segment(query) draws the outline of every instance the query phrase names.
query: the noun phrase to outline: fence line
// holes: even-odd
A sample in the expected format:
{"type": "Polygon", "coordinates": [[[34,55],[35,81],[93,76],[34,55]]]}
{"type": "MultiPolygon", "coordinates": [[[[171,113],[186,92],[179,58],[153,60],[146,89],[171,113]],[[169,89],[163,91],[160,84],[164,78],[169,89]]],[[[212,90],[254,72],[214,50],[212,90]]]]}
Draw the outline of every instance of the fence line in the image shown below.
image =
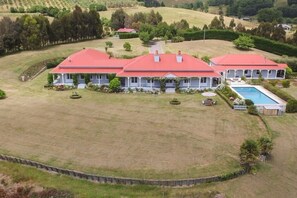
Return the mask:
{"type": "Polygon", "coordinates": [[[88,174],[74,170],[70,170],[46,165],[38,162],[33,161],[6,155],[0,154],[0,160],[6,161],[10,162],[29,166],[34,167],[38,169],[56,173],[69,176],[75,178],[87,180],[100,183],[118,184],[127,185],[147,185],[164,186],[171,187],[192,186],[197,184],[215,182],[223,181],[235,178],[245,174],[246,172],[243,170],[236,171],[225,175],[197,178],[184,179],[170,180],[163,180],[143,179],[125,178],[119,177],[97,176],[99,175],[88,174]]]}

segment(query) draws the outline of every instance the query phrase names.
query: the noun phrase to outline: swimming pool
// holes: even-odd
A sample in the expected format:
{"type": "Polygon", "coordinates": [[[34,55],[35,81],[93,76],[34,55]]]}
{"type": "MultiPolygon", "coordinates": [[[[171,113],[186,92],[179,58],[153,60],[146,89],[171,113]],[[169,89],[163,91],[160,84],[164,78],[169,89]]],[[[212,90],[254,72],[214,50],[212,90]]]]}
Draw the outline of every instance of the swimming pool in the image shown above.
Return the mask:
{"type": "Polygon", "coordinates": [[[261,92],[261,91],[254,87],[232,87],[237,93],[246,99],[249,99],[253,101],[255,105],[260,104],[277,104],[279,103],[269,97],[265,94],[261,92]]]}

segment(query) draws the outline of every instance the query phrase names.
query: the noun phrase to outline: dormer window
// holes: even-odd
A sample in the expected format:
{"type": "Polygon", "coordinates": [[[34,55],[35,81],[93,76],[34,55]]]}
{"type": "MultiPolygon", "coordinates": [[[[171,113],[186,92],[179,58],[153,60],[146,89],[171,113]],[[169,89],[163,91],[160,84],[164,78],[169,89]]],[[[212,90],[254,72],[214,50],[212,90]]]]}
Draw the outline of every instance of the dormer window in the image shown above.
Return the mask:
{"type": "Polygon", "coordinates": [[[160,62],[160,55],[158,54],[158,50],[156,50],[154,56],[154,62],[160,62]]]}
{"type": "Polygon", "coordinates": [[[176,57],[177,62],[180,63],[183,61],[183,57],[182,56],[181,51],[178,51],[178,53],[176,57]]]}

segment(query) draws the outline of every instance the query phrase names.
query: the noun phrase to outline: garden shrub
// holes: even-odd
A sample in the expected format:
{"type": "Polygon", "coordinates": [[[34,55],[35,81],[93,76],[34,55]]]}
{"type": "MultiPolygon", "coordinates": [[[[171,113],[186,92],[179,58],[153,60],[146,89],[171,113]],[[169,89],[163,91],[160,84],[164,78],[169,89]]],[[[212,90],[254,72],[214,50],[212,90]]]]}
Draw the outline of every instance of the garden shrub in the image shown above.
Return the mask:
{"type": "Polygon", "coordinates": [[[263,83],[264,88],[265,88],[273,93],[282,99],[286,101],[293,100],[295,100],[295,98],[289,94],[278,88],[271,85],[272,84],[267,83],[263,83]]]}
{"type": "Polygon", "coordinates": [[[235,98],[239,98],[239,96],[233,91],[232,90],[230,87],[226,86],[225,87],[221,89],[221,92],[226,96],[229,98],[231,97],[235,99],[235,98]]]}
{"type": "Polygon", "coordinates": [[[288,100],[288,102],[286,106],[286,112],[289,113],[297,113],[297,100],[293,99],[289,99],[291,100],[288,100]]]}
{"type": "Polygon", "coordinates": [[[184,38],[180,36],[176,36],[172,38],[171,41],[173,43],[183,42],[184,40],[184,38]]]}
{"type": "Polygon", "coordinates": [[[139,37],[138,33],[119,33],[119,38],[121,39],[125,39],[138,38],[139,37]]]}
{"type": "Polygon", "coordinates": [[[65,58],[60,57],[60,58],[53,59],[45,61],[46,63],[47,70],[48,69],[53,68],[60,64],[65,58]]]}
{"type": "Polygon", "coordinates": [[[161,78],[160,81],[160,91],[164,93],[166,92],[166,79],[165,78],[161,78]]]}
{"type": "Polygon", "coordinates": [[[76,87],[78,84],[78,75],[76,74],[74,74],[72,75],[73,83],[76,87]]]}
{"type": "Polygon", "coordinates": [[[254,105],[254,102],[253,101],[249,99],[245,99],[245,104],[248,106],[254,105]]]}
{"type": "Polygon", "coordinates": [[[278,80],[270,80],[269,83],[273,86],[275,87],[278,82],[278,80]]]}
{"type": "Polygon", "coordinates": [[[273,143],[271,139],[272,138],[266,137],[260,137],[257,142],[258,142],[259,148],[260,148],[260,152],[262,155],[269,156],[273,148],[273,143]]]}
{"type": "Polygon", "coordinates": [[[111,41],[107,41],[106,43],[105,41],[106,47],[112,48],[113,47],[113,43],[111,41]]]}
{"type": "Polygon", "coordinates": [[[285,88],[289,88],[290,86],[290,80],[283,80],[282,82],[282,86],[285,88]]]}
{"type": "Polygon", "coordinates": [[[256,106],[255,105],[252,105],[248,106],[248,113],[252,115],[258,115],[258,111],[256,106]]]}
{"type": "Polygon", "coordinates": [[[126,52],[127,51],[131,51],[131,44],[129,42],[125,42],[123,45],[123,46],[126,52]]]}
{"type": "Polygon", "coordinates": [[[48,74],[47,78],[48,84],[53,84],[53,74],[49,73],[48,74]]]}
{"type": "Polygon", "coordinates": [[[90,74],[84,74],[84,78],[86,86],[89,82],[91,82],[90,78],[90,74]]]}
{"type": "Polygon", "coordinates": [[[119,79],[120,78],[115,78],[111,80],[109,84],[109,87],[112,92],[119,92],[120,90],[121,83],[119,79]]]}
{"type": "Polygon", "coordinates": [[[2,90],[0,88],[0,99],[2,99],[6,98],[6,93],[2,90]]]}
{"type": "Polygon", "coordinates": [[[247,36],[243,36],[245,35],[241,36],[233,41],[233,42],[236,47],[237,48],[241,50],[249,50],[251,48],[255,47],[254,42],[254,41],[251,37],[247,36]]]}
{"type": "Polygon", "coordinates": [[[233,109],[233,102],[228,99],[221,91],[217,90],[216,91],[216,92],[222,99],[226,101],[229,106],[233,109]]]}
{"type": "Polygon", "coordinates": [[[116,77],[116,74],[108,74],[109,83],[110,82],[116,77]]]}

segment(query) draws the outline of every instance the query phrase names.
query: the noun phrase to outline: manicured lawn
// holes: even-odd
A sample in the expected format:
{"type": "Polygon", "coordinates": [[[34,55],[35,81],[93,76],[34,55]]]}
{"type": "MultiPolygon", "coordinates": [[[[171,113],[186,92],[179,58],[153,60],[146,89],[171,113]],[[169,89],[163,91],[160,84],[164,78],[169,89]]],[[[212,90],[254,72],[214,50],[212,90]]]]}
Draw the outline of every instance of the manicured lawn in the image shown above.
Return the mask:
{"type": "Polygon", "coordinates": [[[233,43],[231,42],[220,40],[198,40],[196,41],[187,41],[180,43],[171,43],[163,44],[164,51],[173,53],[177,53],[179,49],[180,50],[185,53],[186,53],[197,56],[200,58],[204,56],[208,56],[212,57],[221,56],[227,54],[247,54],[245,53],[254,54],[260,54],[270,59],[277,59],[281,58],[280,56],[260,50],[256,49],[253,49],[249,51],[245,51],[239,50],[235,48],[233,43]]]}
{"type": "MultiPolygon", "coordinates": [[[[92,47],[104,49],[106,39],[51,47],[43,50],[23,52],[1,58],[0,77],[1,89],[6,91],[8,98],[1,102],[0,110],[6,114],[0,114],[0,124],[5,130],[0,131],[0,142],[2,152],[36,160],[63,167],[74,168],[84,171],[107,175],[112,175],[145,178],[177,178],[206,176],[225,173],[239,168],[238,161],[238,155],[239,147],[245,138],[259,136],[265,132],[264,127],[256,117],[250,116],[245,113],[232,111],[220,98],[216,97],[219,105],[212,107],[206,107],[201,104],[203,98],[200,94],[190,95],[161,95],[155,96],[143,94],[102,94],[84,90],[78,90],[83,98],[75,101],[68,99],[72,91],[62,92],[50,91],[42,88],[46,81],[48,70],[33,80],[25,83],[18,82],[17,77],[24,69],[37,62],[50,58],[60,56],[66,56],[85,47],[92,47]],[[179,106],[172,106],[167,102],[175,96],[183,103],[179,106]]],[[[139,50],[131,51],[135,54],[141,54],[148,49],[140,44],[139,39],[131,39],[132,46],[139,46],[139,50]]],[[[114,45],[113,50],[119,54],[126,53],[122,51],[121,40],[113,39],[114,45]]]]}
{"type": "MultiPolygon", "coordinates": [[[[1,101],[0,113],[0,149],[1,153],[8,153],[56,165],[100,174],[147,178],[171,178],[192,177],[224,173],[238,168],[238,157],[239,147],[245,138],[250,137],[256,138],[265,132],[264,127],[256,117],[250,116],[245,113],[232,111],[220,98],[216,97],[218,105],[214,107],[205,107],[201,105],[202,96],[197,94],[193,95],[165,95],[155,96],[143,94],[102,94],[84,90],[78,90],[83,98],[75,101],[68,99],[71,92],[56,92],[43,89],[46,79],[46,72],[32,81],[22,83],[17,80],[17,76],[25,69],[35,63],[51,57],[66,56],[84,47],[97,47],[104,50],[105,40],[96,40],[80,43],[57,46],[39,51],[30,51],[0,58],[0,88],[6,91],[8,98],[1,101]],[[170,106],[167,101],[176,96],[182,103],[180,106],[170,106]]],[[[219,191],[230,197],[294,197],[297,191],[296,152],[296,114],[287,114],[281,117],[265,117],[275,132],[275,144],[272,161],[267,162],[256,175],[247,175],[231,181],[196,186],[191,188],[175,189],[166,189],[138,186],[130,187],[114,185],[100,185],[78,180],[74,180],[59,176],[50,176],[46,173],[2,162],[0,164],[0,172],[19,177],[26,177],[45,186],[58,187],[75,192],[80,197],[156,197],[160,196],[170,197],[195,196],[198,192],[219,191]]],[[[144,47],[135,53],[141,54],[148,49],[144,47]]],[[[115,40],[115,51],[120,51],[122,46],[118,48],[115,40]]],[[[294,93],[294,87],[287,89],[294,93]]],[[[135,45],[140,41],[135,39],[135,45]]]]}
{"type": "Polygon", "coordinates": [[[34,80],[24,84],[19,88],[14,87],[14,91],[8,92],[8,98],[1,103],[0,110],[7,113],[0,115],[0,125],[7,130],[0,131],[0,139],[1,149],[15,155],[29,158],[55,165],[108,175],[112,175],[145,178],[176,178],[205,176],[219,174],[238,169],[238,148],[245,138],[259,136],[266,132],[257,117],[250,116],[245,113],[232,111],[220,98],[216,97],[220,104],[214,107],[206,107],[201,104],[203,98],[200,94],[192,95],[160,95],[156,96],[144,94],[102,94],[85,90],[78,90],[83,98],[75,101],[68,99],[72,91],[61,92],[49,91],[41,88],[46,79],[46,72],[34,80]],[[176,96],[183,103],[179,106],[171,106],[168,101],[176,96]]]}
{"type": "Polygon", "coordinates": [[[282,88],[282,90],[288,93],[297,99],[297,80],[291,80],[291,84],[289,88],[282,88]]]}

